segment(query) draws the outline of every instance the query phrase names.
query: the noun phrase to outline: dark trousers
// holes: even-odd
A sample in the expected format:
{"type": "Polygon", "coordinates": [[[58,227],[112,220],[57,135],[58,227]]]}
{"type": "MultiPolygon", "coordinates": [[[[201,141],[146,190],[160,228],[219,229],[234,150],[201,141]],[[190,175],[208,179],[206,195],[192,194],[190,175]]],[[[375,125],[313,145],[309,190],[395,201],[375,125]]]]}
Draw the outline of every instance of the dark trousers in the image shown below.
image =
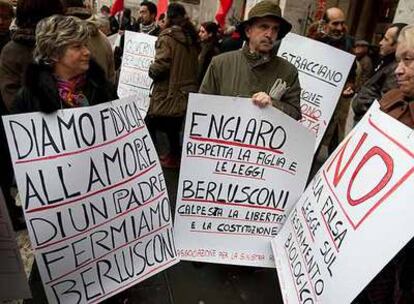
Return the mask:
{"type": "Polygon", "coordinates": [[[171,156],[178,157],[181,155],[181,142],[180,133],[183,125],[184,117],[155,116],[147,116],[145,120],[150,134],[153,141],[158,150],[158,145],[156,133],[159,131],[164,132],[167,136],[169,147],[169,153],[171,156]]]}

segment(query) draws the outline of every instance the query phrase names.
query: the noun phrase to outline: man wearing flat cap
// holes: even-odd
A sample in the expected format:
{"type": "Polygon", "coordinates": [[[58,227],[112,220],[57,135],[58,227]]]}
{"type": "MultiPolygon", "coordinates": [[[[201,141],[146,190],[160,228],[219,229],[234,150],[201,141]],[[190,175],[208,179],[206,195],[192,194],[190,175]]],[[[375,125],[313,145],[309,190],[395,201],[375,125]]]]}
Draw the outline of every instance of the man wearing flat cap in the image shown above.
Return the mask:
{"type": "Polygon", "coordinates": [[[357,66],[356,70],[355,89],[356,92],[359,92],[360,89],[372,75],[374,71],[372,60],[369,55],[369,43],[364,40],[357,40],[354,45],[354,53],[356,57],[356,62],[357,66]]]}
{"type": "Polygon", "coordinates": [[[214,57],[208,69],[200,88],[200,93],[227,96],[251,97],[254,103],[260,107],[272,105],[298,121],[301,117],[300,104],[300,86],[297,69],[289,62],[277,56],[276,41],[282,39],[292,28],[291,24],[281,17],[281,11],[278,5],[270,1],[261,1],[250,10],[247,20],[240,24],[240,32],[246,41],[242,49],[230,52],[214,57]]]}

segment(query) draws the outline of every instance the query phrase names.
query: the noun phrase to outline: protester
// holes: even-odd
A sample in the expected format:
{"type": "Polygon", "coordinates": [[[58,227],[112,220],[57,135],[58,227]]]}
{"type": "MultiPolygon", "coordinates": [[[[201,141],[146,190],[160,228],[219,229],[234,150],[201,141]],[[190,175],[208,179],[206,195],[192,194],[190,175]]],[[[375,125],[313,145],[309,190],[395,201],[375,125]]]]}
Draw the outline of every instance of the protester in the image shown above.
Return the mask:
{"type": "Polygon", "coordinates": [[[156,141],[155,130],[161,130],[166,132],[170,148],[168,155],[160,158],[162,166],[169,168],[178,168],[180,156],[180,141],[179,134],[186,111],[188,95],[189,92],[196,92],[198,87],[197,78],[197,68],[199,47],[198,42],[198,36],[194,27],[187,17],[185,8],[180,4],[176,3],[172,3],[168,6],[167,13],[167,28],[161,32],[155,46],[156,50],[155,61],[150,65],[149,72],[149,76],[154,80],[154,84],[151,99],[147,120],[147,125],[154,141],[156,141]]]}
{"type": "Polygon", "coordinates": [[[139,13],[139,21],[137,25],[136,26],[136,30],[139,32],[144,33],[155,36],[158,36],[161,30],[156,21],[157,11],[157,6],[153,3],[149,1],[144,1],[140,4],[139,13]]]}
{"type": "Polygon", "coordinates": [[[218,41],[218,25],[214,22],[205,22],[200,25],[199,34],[200,41],[201,47],[201,51],[199,57],[199,70],[198,75],[199,83],[201,83],[203,79],[209,65],[213,57],[219,54],[218,41]]]}
{"type": "MultiPolygon", "coordinates": [[[[133,24],[129,24],[126,26],[121,26],[121,30],[126,30],[139,32],[147,34],[154,36],[158,36],[161,30],[155,21],[157,14],[157,8],[155,4],[149,1],[145,1],[141,3],[139,13],[139,18],[137,22],[133,22],[133,24]]],[[[122,60],[125,38],[123,34],[120,41],[120,47],[115,48],[115,65],[117,71],[120,68],[122,60]]],[[[130,14],[131,14],[129,9],[123,10],[125,15],[125,10],[127,10],[127,19],[131,20],[130,14]]]]}
{"type": "Polygon", "coordinates": [[[221,40],[219,44],[219,50],[221,54],[232,51],[239,50],[243,45],[243,40],[238,29],[234,26],[231,26],[227,27],[223,34],[223,38],[221,40]]]}
{"type": "MultiPolygon", "coordinates": [[[[101,67],[104,71],[107,78],[109,80],[113,83],[115,83],[115,68],[114,57],[111,44],[105,34],[99,30],[96,22],[92,21],[87,23],[90,35],[88,41],[88,48],[91,52],[92,57],[101,67]]],[[[92,15],[91,10],[84,5],[83,0],[64,0],[65,10],[65,15],[74,16],[84,20],[89,19],[92,15]]]]}
{"type": "Polygon", "coordinates": [[[44,18],[54,14],[63,14],[63,7],[60,1],[52,0],[33,0],[29,1],[23,0],[19,0],[17,4],[16,13],[16,24],[18,28],[12,35],[11,39],[2,50],[0,57],[0,90],[5,106],[9,111],[13,106],[13,102],[16,94],[21,86],[23,73],[26,67],[32,61],[32,54],[35,44],[35,28],[37,23],[44,18]]]}
{"type": "Polygon", "coordinates": [[[37,111],[48,113],[53,112],[59,109],[86,106],[114,100],[116,96],[113,87],[105,77],[105,73],[96,62],[90,59],[90,52],[87,47],[89,32],[86,22],[71,16],[55,15],[41,20],[36,28],[36,47],[34,53],[34,62],[28,66],[23,81],[23,86],[19,91],[16,97],[14,112],[19,113],[37,111]]]}
{"type": "Polygon", "coordinates": [[[2,0],[1,2],[0,0],[0,52],[6,44],[10,41],[10,30],[9,30],[14,14],[13,8],[9,3],[2,0]]]}
{"type": "Polygon", "coordinates": [[[127,8],[125,8],[122,13],[120,24],[120,30],[123,31],[133,31],[135,22],[132,16],[132,12],[131,9],[127,8]]]}
{"type": "Polygon", "coordinates": [[[346,20],[344,12],[339,8],[335,7],[331,7],[326,10],[323,17],[323,21],[322,34],[318,40],[322,42],[347,52],[351,53],[354,42],[354,38],[347,34],[346,26],[345,22],[346,20]]]}
{"type": "Polygon", "coordinates": [[[372,76],[373,72],[373,65],[372,60],[369,55],[369,43],[364,40],[357,40],[355,43],[353,52],[356,57],[356,64],[357,64],[355,84],[355,92],[358,92],[364,83],[372,76]]]}
{"type": "Polygon", "coordinates": [[[297,120],[301,118],[300,103],[300,87],[297,69],[287,61],[277,56],[275,45],[277,39],[282,39],[291,29],[291,24],[281,17],[280,7],[271,1],[262,1],[255,5],[249,12],[248,19],[240,25],[244,39],[247,41],[243,49],[227,53],[214,57],[208,69],[200,89],[200,93],[230,96],[238,96],[251,97],[254,103],[261,107],[272,105],[297,120]]]}
{"type": "Polygon", "coordinates": [[[102,16],[108,19],[108,20],[110,24],[110,35],[116,34],[118,32],[119,28],[119,24],[115,17],[110,15],[110,9],[108,6],[104,5],[103,4],[100,11],[102,16]]]}
{"type": "MultiPolygon", "coordinates": [[[[13,171],[4,128],[2,120],[0,118],[0,189],[1,189],[12,221],[13,227],[16,231],[25,227],[22,209],[16,206],[10,190],[13,184],[13,171]]],[[[13,19],[14,13],[12,5],[4,1],[0,1],[0,52],[6,44],[10,41],[10,32],[9,28],[13,19]]],[[[4,115],[8,113],[0,94],[0,116],[4,115]]]]}
{"type": "Polygon", "coordinates": [[[396,23],[389,26],[385,33],[383,38],[380,42],[380,49],[379,53],[381,57],[381,62],[375,70],[374,74],[361,88],[359,92],[355,97],[352,104],[354,114],[354,124],[357,124],[370,107],[374,100],[380,100],[386,92],[397,87],[396,77],[394,71],[397,65],[395,58],[395,53],[397,46],[397,39],[401,29],[407,25],[403,23],[396,23]]]}
{"type": "MultiPolygon", "coordinates": [[[[409,127],[414,129],[414,25],[410,25],[403,28],[398,38],[398,43],[396,50],[397,65],[395,71],[398,88],[393,89],[386,93],[380,101],[380,109],[392,117],[409,127]]],[[[400,252],[374,279],[365,290],[370,304],[394,303],[403,304],[413,303],[414,299],[414,240],[411,240],[400,252]]]]}
{"type": "MultiPolygon", "coordinates": [[[[339,100],[332,118],[323,138],[321,145],[326,146],[329,154],[332,153],[339,143],[344,139],[346,122],[348,117],[351,99],[355,92],[356,65],[355,63],[350,72],[340,99],[339,100]]],[[[336,7],[331,7],[326,10],[323,17],[323,31],[317,40],[344,51],[352,54],[352,50],[354,43],[354,39],[347,34],[347,30],[345,22],[346,20],[344,12],[340,9],[336,7]]]]}
{"type": "Polygon", "coordinates": [[[398,88],[390,91],[384,95],[380,102],[380,106],[381,110],[400,121],[411,128],[414,128],[414,49],[414,24],[403,28],[399,37],[398,38],[398,44],[396,51],[397,66],[395,72],[398,88]]]}
{"type": "Polygon", "coordinates": [[[166,26],[166,18],[165,13],[164,13],[160,14],[160,15],[158,19],[157,24],[160,29],[160,31],[164,30],[166,26]]]}

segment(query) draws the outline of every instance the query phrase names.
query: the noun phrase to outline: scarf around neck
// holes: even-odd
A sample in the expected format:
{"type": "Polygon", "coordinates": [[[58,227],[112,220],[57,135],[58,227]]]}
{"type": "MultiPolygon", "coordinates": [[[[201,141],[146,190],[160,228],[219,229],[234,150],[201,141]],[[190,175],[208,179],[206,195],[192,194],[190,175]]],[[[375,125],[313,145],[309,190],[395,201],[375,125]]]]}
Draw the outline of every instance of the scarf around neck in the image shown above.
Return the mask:
{"type": "Polygon", "coordinates": [[[68,80],[61,79],[61,78],[55,75],[55,77],[57,82],[57,86],[60,99],[65,106],[70,108],[75,107],[89,106],[89,103],[86,97],[83,93],[82,90],[86,82],[86,74],[81,75],[77,76],[68,80]]]}
{"type": "Polygon", "coordinates": [[[141,23],[140,26],[140,31],[143,33],[149,34],[150,33],[154,30],[155,30],[156,26],[157,26],[155,22],[152,23],[148,25],[145,25],[141,23]]]}

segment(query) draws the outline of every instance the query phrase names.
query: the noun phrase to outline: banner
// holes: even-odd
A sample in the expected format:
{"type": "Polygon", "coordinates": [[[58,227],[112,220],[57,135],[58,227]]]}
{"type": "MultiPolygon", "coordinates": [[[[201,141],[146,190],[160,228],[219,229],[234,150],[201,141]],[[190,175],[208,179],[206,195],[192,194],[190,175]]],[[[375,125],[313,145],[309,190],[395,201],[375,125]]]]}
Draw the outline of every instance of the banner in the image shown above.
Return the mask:
{"type": "Polygon", "coordinates": [[[301,86],[301,100],[302,124],[316,134],[317,138],[315,148],[316,152],[330,121],[342,92],[355,57],[350,54],[328,45],[290,32],[282,41],[281,45],[278,51],[278,55],[293,64],[299,70],[299,78],[301,86]]]}
{"type": "Polygon", "coordinates": [[[148,74],[150,64],[154,61],[155,53],[155,43],[157,37],[141,33],[127,31],[124,33],[125,41],[118,87],[118,97],[122,98],[133,95],[139,96],[140,107],[142,108],[142,115],[144,118],[148,110],[150,100],[149,98],[152,81],[148,74]]]}
{"type": "Polygon", "coordinates": [[[19,248],[16,241],[16,236],[11,223],[3,195],[0,188],[0,300],[24,299],[31,298],[31,294],[21,258],[19,248]]]}
{"type": "Polygon", "coordinates": [[[253,104],[251,99],[208,95],[191,94],[189,100],[184,137],[175,220],[175,229],[178,251],[181,258],[187,260],[228,264],[268,267],[274,267],[274,263],[269,240],[277,234],[294,204],[302,193],[310,170],[315,140],[314,135],[296,121],[272,107],[261,109],[253,104]]]}
{"type": "Polygon", "coordinates": [[[285,303],[351,303],[363,289],[414,235],[414,216],[412,200],[413,193],[414,151],[413,131],[401,123],[378,110],[373,109],[372,114],[367,115],[339,146],[314,178],[291,213],[282,230],[272,242],[276,258],[276,267],[285,303]]]}
{"type": "Polygon", "coordinates": [[[39,270],[49,303],[97,303],[169,267],[178,262],[173,238],[170,205],[164,177],[154,147],[134,98],[132,97],[91,107],[62,110],[52,114],[32,113],[3,117],[14,167],[17,183],[23,206],[29,234],[39,270]]]}

